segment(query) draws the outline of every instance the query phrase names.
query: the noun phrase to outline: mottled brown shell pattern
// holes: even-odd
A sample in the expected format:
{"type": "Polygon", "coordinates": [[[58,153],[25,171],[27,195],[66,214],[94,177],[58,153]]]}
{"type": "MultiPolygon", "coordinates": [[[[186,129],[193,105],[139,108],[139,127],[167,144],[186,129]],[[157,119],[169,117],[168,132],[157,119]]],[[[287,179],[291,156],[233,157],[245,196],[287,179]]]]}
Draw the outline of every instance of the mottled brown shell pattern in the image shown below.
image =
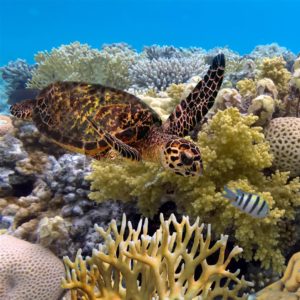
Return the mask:
{"type": "Polygon", "coordinates": [[[87,118],[91,119],[100,127],[126,144],[134,143],[144,138],[150,129],[156,123],[161,125],[161,120],[157,114],[139,99],[133,95],[116,89],[93,84],[73,82],[57,82],[47,87],[38,95],[32,117],[40,132],[44,134],[63,147],[69,150],[91,155],[95,155],[107,151],[110,147],[105,140],[95,132],[87,118]]]}

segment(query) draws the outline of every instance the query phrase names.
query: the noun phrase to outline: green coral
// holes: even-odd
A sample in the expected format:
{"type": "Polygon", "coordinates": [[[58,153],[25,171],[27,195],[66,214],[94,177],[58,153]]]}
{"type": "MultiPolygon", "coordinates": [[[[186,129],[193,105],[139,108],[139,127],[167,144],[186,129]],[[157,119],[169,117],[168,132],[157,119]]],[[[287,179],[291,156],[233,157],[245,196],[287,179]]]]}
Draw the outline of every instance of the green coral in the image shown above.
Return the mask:
{"type": "Polygon", "coordinates": [[[38,52],[35,56],[35,60],[39,66],[33,72],[32,78],[27,85],[31,88],[36,88],[41,89],[53,82],[58,81],[79,81],[93,83],[98,83],[122,89],[128,88],[130,84],[128,74],[128,66],[133,63],[137,54],[127,46],[122,44],[115,44],[108,46],[104,46],[100,52],[98,49],[92,49],[88,44],[80,44],[78,41],[68,45],[63,45],[58,48],[53,48],[50,53],[46,51],[38,52]]]}
{"type": "Polygon", "coordinates": [[[92,184],[92,192],[90,198],[97,201],[103,201],[109,199],[121,199],[126,202],[138,199],[137,204],[144,215],[152,216],[157,213],[162,202],[171,198],[177,205],[178,209],[194,217],[199,216],[202,222],[211,223],[218,235],[224,232],[233,234],[236,240],[244,249],[243,257],[248,260],[254,259],[260,261],[265,268],[272,267],[277,271],[281,271],[284,263],[283,250],[284,246],[280,241],[285,239],[278,223],[293,219],[295,214],[295,208],[300,205],[299,189],[300,185],[298,178],[288,182],[288,173],[276,173],[270,177],[263,176],[262,170],[271,166],[272,160],[268,144],[265,140],[261,127],[252,127],[258,117],[252,115],[242,116],[237,109],[231,108],[224,111],[219,111],[204,127],[199,136],[199,146],[201,150],[205,168],[203,177],[188,178],[174,175],[156,164],[148,162],[140,163],[121,161],[115,164],[107,161],[93,163],[93,171],[89,178],[92,184]],[[256,193],[264,197],[270,206],[270,215],[263,219],[254,219],[232,206],[222,195],[223,188],[225,184],[233,188],[240,188],[247,192],[256,193]]]}
{"type": "Polygon", "coordinates": [[[289,83],[291,79],[291,73],[287,70],[285,66],[286,64],[285,60],[281,57],[275,57],[273,58],[267,58],[263,59],[261,64],[259,67],[259,72],[258,79],[268,78],[272,80],[275,84],[278,90],[279,94],[279,98],[281,99],[286,95],[288,94],[289,90],[289,83]]]}

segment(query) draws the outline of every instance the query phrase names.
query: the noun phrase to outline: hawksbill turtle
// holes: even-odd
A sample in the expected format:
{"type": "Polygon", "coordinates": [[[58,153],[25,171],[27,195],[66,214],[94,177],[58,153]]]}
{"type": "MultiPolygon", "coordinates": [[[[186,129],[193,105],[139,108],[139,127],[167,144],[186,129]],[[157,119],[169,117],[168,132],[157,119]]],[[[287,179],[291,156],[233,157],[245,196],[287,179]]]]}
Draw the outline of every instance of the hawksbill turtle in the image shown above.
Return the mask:
{"type": "Polygon", "coordinates": [[[108,156],[111,151],[115,151],[122,156],[136,161],[143,160],[160,162],[166,168],[180,175],[187,176],[201,175],[203,167],[200,151],[196,144],[184,138],[188,135],[203,121],[204,117],[213,104],[223,80],[225,65],[225,58],[223,54],[218,54],[213,60],[209,69],[204,77],[196,86],[190,94],[177,105],[167,120],[163,124],[157,113],[136,96],[121,90],[96,84],[77,82],[56,82],[49,85],[40,92],[35,99],[24,100],[11,106],[10,113],[20,119],[33,120],[39,131],[55,143],[68,150],[85,154],[97,159],[108,156]]]}

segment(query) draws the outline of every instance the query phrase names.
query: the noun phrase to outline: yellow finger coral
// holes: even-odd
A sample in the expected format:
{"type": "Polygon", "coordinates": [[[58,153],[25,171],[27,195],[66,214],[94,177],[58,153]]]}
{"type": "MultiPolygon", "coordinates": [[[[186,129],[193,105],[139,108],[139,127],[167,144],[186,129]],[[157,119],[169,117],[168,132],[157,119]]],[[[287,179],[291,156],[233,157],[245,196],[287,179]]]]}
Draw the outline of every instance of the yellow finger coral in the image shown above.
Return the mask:
{"type": "Polygon", "coordinates": [[[79,250],[75,262],[71,262],[69,258],[64,258],[67,273],[62,285],[65,289],[72,289],[72,299],[78,299],[78,296],[84,296],[80,299],[96,300],[101,299],[110,299],[103,297],[105,293],[115,295],[116,299],[123,299],[148,300],[152,299],[169,300],[181,299],[192,300],[202,299],[211,300],[218,296],[224,299],[246,299],[247,295],[242,293],[245,288],[252,285],[243,278],[238,278],[239,271],[232,273],[227,269],[230,261],[243,250],[235,246],[228,255],[226,252],[228,236],[223,235],[215,244],[211,246],[211,228],[209,224],[205,235],[204,232],[204,224],[199,225],[199,217],[192,225],[187,217],[183,217],[181,222],[177,221],[173,214],[165,221],[161,213],[160,218],[160,226],[152,236],[148,235],[148,220],[138,222],[137,229],[133,229],[131,222],[126,223],[126,218],[124,214],[120,230],[116,224],[116,220],[112,221],[107,230],[96,225],[95,229],[105,239],[105,245],[100,245],[99,250],[94,249],[92,256],[84,260],[79,250]],[[218,258],[215,263],[211,264],[206,260],[216,253],[218,258]]]}

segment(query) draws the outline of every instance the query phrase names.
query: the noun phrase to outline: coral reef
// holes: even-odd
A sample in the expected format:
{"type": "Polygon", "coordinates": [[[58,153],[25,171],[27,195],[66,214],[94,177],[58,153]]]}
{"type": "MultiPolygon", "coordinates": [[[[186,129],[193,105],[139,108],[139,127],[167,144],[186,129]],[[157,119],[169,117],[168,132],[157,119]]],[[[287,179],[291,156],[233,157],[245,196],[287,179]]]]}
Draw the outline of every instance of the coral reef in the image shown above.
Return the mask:
{"type": "Polygon", "coordinates": [[[87,196],[89,192],[89,183],[83,178],[90,172],[89,161],[83,155],[71,154],[65,154],[55,150],[56,148],[46,143],[40,142],[41,138],[35,127],[31,123],[19,122],[15,130],[16,138],[9,134],[3,136],[0,145],[0,208],[1,214],[0,227],[17,237],[46,246],[54,252],[59,257],[66,255],[74,256],[78,248],[82,248],[85,253],[89,254],[91,250],[99,240],[93,229],[94,222],[105,225],[114,217],[119,219],[124,210],[133,218],[136,208],[116,202],[108,202],[98,205],[90,201],[87,196]]]}
{"type": "Polygon", "coordinates": [[[31,79],[32,75],[32,73],[36,67],[35,65],[29,65],[25,60],[21,59],[17,59],[16,61],[12,61],[10,62],[5,66],[0,68],[0,70],[1,76],[5,83],[5,91],[7,96],[9,97],[13,92],[17,90],[26,88],[26,83],[31,79]]]}
{"type": "Polygon", "coordinates": [[[275,43],[264,45],[259,45],[254,48],[254,50],[247,56],[255,60],[259,60],[263,58],[283,57],[287,64],[287,67],[289,71],[290,71],[294,61],[296,57],[295,54],[288,50],[287,48],[279,46],[277,43],[275,43]]]}
{"type": "Polygon", "coordinates": [[[27,83],[27,87],[41,89],[55,81],[81,81],[95,83],[101,83],[103,78],[102,69],[102,59],[100,55],[100,51],[96,49],[92,49],[86,44],[80,44],[79,42],[75,42],[69,45],[63,45],[58,48],[53,48],[50,53],[46,51],[42,52],[38,52],[35,56],[35,60],[37,64],[37,68],[33,71],[31,80],[27,83]]]}
{"type": "MultiPolygon", "coordinates": [[[[151,56],[147,58],[147,53],[145,55],[141,54],[134,65],[130,66],[129,71],[129,75],[133,86],[138,89],[141,88],[152,88],[156,90],[164,90],[173,83],[177,84],[187,82],[188,79],[195,75],[201,75],[206,71],[208,66],[205,64],[203,55],[196,52],[187,56],[185,55],[171,55],[159,56],[158,58],[154,55],[155,59],[151,56]]],[[[146,48],[145,52],[149,52],[146,48]]]]}
{"type": "Polygon", "coordinates": [[[252,100],[250,105],[247,110],[248,113],[252,113],[254,115],[258,116],[258,120],[253,124],[256,126],[264,126],[269,123],[275,111],[275,103],[274,99],[270,96],[266,95],[260,95],[262,96],[258,96],[252,100]]]}
{"type": "Polygon", "coordinates": [[[264,268],[272,267],[276,271],[282,271],[284,261],[283,242],[285,234],[281,229],[277,222],[290,220],[294,218],[296,209],[300,204],[300,198],[298,194],[300,184],[298,179],[288,182],[288,174],[278,172],[270,177],[265,177],[261,171],[272,165],[272,157],[269,153],[269,145],[265,142],[261,127],[250,127],[258,118],[254,116],[241,116],[237,109],[231,108],[224,111],[219,111],[203,128],[199,135],[199,146],[202,154],[205,171],[203,177],[197,178],[183,178],[179,176],[174,176],[153,163],[138,164],[127,162],[119,162],[116,166],[104,161],[92,163],[93,171],[88,178],[91,182],[92,193],[88,196],[92,199],[101,202],[109,197],[113,199],[121,199],[126,202],[138,199],[137,204],[143,214],[153,216],[165,201],[171,200],[176,203],[178,210],[193,216],[199,216],[203,222],[212,224],[217,234],[224,232],[231,234],[244,249],[242,256],[248,260],[259,260],[264,268]],[[223,197],[221,193],[225,184],[252,193],[257,193],[265,198],[271,210],[267,218],[260,220],[255,220],[232,207],[223,197]]]}
{"type": "Polygon", "coordinates": [[[276,86],[278,91],[279,97],[281,99],[288,94],[289,90],[289,83],[291,78],[291,74],[285,67],[285,62],[283,58],[279,57],[276,57],[272,58],[267,58],[263,59],[262,63],[259,67],[259,70],[258,79],[268,78],[272,80],[276,86]]]}
{"type": "Polygon", "coordinates": [[[270,149],[274,157],[273,164],[274,169],[277,169],[283,171],[290,171],[290,176],[294,177],[300,175],[300,166],[299,157],[300,159],[299,145],[300,119],[293,117],[286,117],[284,118],[276,118],[271,121],[265,131],[265,135],[270,144],[270,149]]]}
{"type": "Polygon", "coordinates": [[[296,300],[300,298],[300,292],[299,294],[300,284],[299,274],[300,262],[300,252],[293,255],[290,259],[286,269],[282,278],[276,282],[265,288],[256,294],[256,298],[254,299],[261,300],[270,300],[268,299],[277,300],[296,300]]]}
{"type": "Polygon", "coordinates": [[[192,225],[187,217],[182,217],[182,221],[178,222],[173,214],[165,221],[161,213],[160,218],[160,226],[152,236],[148,234],[148,220],[140,221],[136,230],[129,221],[126,225],[126,218],[124,214],[120,229],[119,230],[114,219],[106,230],[96,225],[96,230],[105,239],[105,244],[99,246],[99,250],[94,249],[92,257],[83,259],[79,250],[75,262],[66,257],[64,259],[67,275],[63,282],[62,286],[67,289],[72,289],[72,299],[78,299],[79,295],[86,299],[102,299],[105,290],[118,296],[117,299],[199,299],[214,299],[218,296],[224,299],[246,299],[247,295],[240,292],[251,284],[243,278],[238,278],[239,271],[232,273],[227,269],[231,260],[243,251],[238,247],[233,248],[229,254],[225,254],[228,237],[223,235],[215,244],[211,246],[211,230],[209,225],[204,239],[204,224],[199,225],[199,218],[192,225]],[[207,259],[216,253],[218,257],[215,264],[210,264],[207,259]],[[220,283],[225,280],[225,284],[220,283]]]}
{"type": "Polygon", "coordinates": [[[56,300],[63,295],[63,291],[60,285],[61,278],[65,273],[63,263],[48,250],[38,245],[32,244],[5,234],[0,236],[0,299],[12,299],[16,300],[29,299],[35,299],[56,300]]]}
{"type": "Polygon", "coordinates": [[[241,112],[243,111],[242,102],[242,98],[238,91],[236,89],[224,88],[219,91],[214,103],[213,107],[210,110],[206,116],[206,118],[210,118],[219,110],[224,110],[230,107],[234,107],[238,108],[241,112]]]}
{"type": "Polygon", "coordinates": [[[110,86],[121,89],[126,89],[130,87],[131,83],[129,77],[129,67],[135,64],[137,58],[137,54],[129,45],[120,43],[118,44],[104,45],[101,50],[99,55],[102,60],[101,70],[102,78],[101,83],[105,85],[110,86]]]}

